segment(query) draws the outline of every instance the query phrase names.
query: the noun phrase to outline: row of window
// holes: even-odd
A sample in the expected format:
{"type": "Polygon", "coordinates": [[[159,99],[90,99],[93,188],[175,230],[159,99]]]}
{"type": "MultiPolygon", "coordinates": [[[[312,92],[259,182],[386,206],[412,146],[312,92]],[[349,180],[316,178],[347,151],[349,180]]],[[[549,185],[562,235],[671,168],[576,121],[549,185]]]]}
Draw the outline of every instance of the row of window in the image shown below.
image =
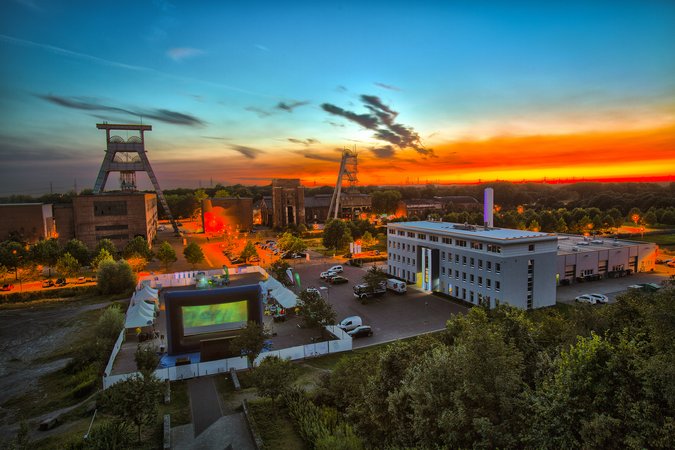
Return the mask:
{"type": "MultiPolygon", "coordinates": [[[[473,274],[468,274],[468,278],[466,272],[461,272],[461,278],[462,282],[467,282],[467,278],[470,284],[475,284],[476,280],[479,287],[483,287],[484,280],[486,289],[493,289],[493,286],[495,291],[499,292],[501,288],[501,282],[498,280],[493,280],[489,278],[481,276],[476,276],[473,274]]],[[[446,275],[446,268],[442,266],[441,271],[441,275],[450,278],[453,276],[453,269],[448,269],[446,275]]],[[[460,279],[460,270],[454,270],[454,278],[458,280],[460,279]]]]}
{"type": "Polygon", "coordinates": [[[404,279],[409,282],[414,283],[416,282],[416,275],[415,271],[411,271],[398,268],[388,265],[388,273],[396,277],[404,279]]]}
{"type": "MultiPolygon", "coordinates": [[[[483,250],[485,248],[488,252],[497,253],[502,253],[502,247],[494,244],[484,244],[480,242],[470,241],[463,239],[454,239],[454,245],[458,247],[469,247],[475,250],[483,250]]],[[[398,229],[398,236],[406,236],[412,238],[416,238],[423,241],[427,240],[427,235],[422,233],[405,232],[398,229]]],[[[453,238],[444,237],[441,239],[443,244],[453,245],[453,238]]],[[[438,236],[430,235],[428,241],[437,242],[439,240],[438,236]]],[[[396,234],[396,230],[392,229],[389,229],[389,234],[396,234]]],[[[534,243],[529,246],[529,251],[534,251],[534,243]]]]}
{"type": "Polygon", "coordinates": [[[415,258],[405,257],[400,256],[402,255],[398,255],[391,253],[388,254],[388,258],[391,262],[392,261],[402,262],[409,265],[414,265],[417,263],[416,262],[415,258]]]}
{"type": "MultiPolygon", "coordinates": [[[[481,305],[492,306],[491,297],[480,293],[476,293],[470,290],[468,292],[468,299],[467,296],[467,291],[465,288],[461,288],[461,293],[459,287],[455,286],[454,290],[454,294],[451,292],[456,298],[460,298],[475,304],[481,305]]],[[[500,300],[498,298],[494,298],[495,306],[499,304],[500,300]]],[[[451,289],[451,286],[448,287],[451,289]]]]}
{"type": "MultiPolygon", "coordinates": [[[[467,260],[471,268],[476,267],[476,263],[479,270],[483,270],[484,266],[487,271],[492,271],[493,267],[493,261],[485,261],[485,262],[481,259],[477,259],[473,257],[461,256],[461,264],[465,266],[467,265],[467,260]]],[[[453,262],[453,255],[451,252],[447,252],[441,251],[441,260],[444,261],[453,262]]],[[[501,263],[494,263],[494,268],[496,273],[501,273],[501,263]]],[[[454,254],[454,260],[455,264],[460,264],[460,254],[454,254]]]]}

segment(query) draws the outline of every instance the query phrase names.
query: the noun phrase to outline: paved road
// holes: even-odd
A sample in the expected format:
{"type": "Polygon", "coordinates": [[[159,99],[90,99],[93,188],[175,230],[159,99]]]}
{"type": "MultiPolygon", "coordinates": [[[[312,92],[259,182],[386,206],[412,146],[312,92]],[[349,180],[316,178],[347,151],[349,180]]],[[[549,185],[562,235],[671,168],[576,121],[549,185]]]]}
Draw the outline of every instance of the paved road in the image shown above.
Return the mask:
{"type": "Polygon", "coordinates": [[[188,389],[192,414],[194,430],[194,436],[197,437],[205,430],[223,416],[218,394],[213,377],[209,377],[192,378],[188,382],[188,389]]]}

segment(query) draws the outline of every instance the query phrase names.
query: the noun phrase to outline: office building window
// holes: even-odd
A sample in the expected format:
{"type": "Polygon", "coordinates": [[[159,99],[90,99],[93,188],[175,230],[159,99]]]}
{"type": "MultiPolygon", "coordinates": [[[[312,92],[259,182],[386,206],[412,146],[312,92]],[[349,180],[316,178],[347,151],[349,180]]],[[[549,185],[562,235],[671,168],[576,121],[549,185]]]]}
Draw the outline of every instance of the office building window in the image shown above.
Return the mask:
{"type": "Polygon", "coordinates": [[[482,286],[483,282],[483,280],[482,276],[479,276],[478,279],[478,285],[481,286],[482,286]]]}
{"type": "Polygon", "coordinates": [[[474,282],[474,275],[472,274],[470,274],[470,283],[473,284],[474,282]]]}
{"type": "Polygon", "coordinates": [[[500,281],[495,281],[495,290],[499,292],[500,290],[500,281]]]}
{"type": "Polygon", "coordinates": [[[442,251],[441,254],[442,260],[445,261],[446,259],[446,255],[444,251],[442,251]]]}
{"type": "Polygon", "coordinates": [[[467,260],[466,256],[462,256],[462,264],[465,265],[466,265],[467,261],[467,260]]]}
{"type": "Polygon", "coordinates": [[[528,251],[530,252],[534,252],[535,250],[535,244],[529,244],[528,247],[528,251]]]}
{"type": "Polygon", "coordinates": [[[470,258],[470,266],[473,267],[474,267],[474,262],[475,262],[474,258],[470,258]]]}
{"type": "Polygon", "coordinates": [[[452,244],[452,239],[450,238],[444,238],[446,237],[442,238],[442,243],[447,244],[452,244]]]}
{"type": "Polygon", "coordinates": [[[483,260],[479,259],[478,262],[478,267],[481,271],[483,268],[483,260]]]}
{"type": "Polygon", "coordinates": [[[501,271],[501,264],[499,263],[495,263],[495,269],[496,273],[500,273],[501,271]]]}
{"type": "Polygon", "coordinates": [[[488,278],[486,278],[486,285],[487,289],[491,289],[491,284],[492,280],[488,278]]]}

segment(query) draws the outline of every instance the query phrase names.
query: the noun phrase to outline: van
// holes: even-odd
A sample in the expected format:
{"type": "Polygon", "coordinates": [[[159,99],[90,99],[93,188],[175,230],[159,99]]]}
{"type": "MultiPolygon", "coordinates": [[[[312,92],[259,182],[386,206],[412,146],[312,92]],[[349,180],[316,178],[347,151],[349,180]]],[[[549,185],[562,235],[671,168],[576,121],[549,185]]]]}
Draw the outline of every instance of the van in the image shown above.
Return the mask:
{"type": "Polygon", "coordinates": [[[362,325],[362,319],[358,316],[351,316],[344,319],[339,323],[338,327],[345,331],[350,331],[362,325]]]}
{"type": "Polygon", "coordinates": [[[387,289],[391,290],[399,294],[403,294],[407,292],[407,287],[406,282],[395,279],[387,279],[386,285],[387,289]]]}
{"type": "Polygon", "coordinates": [[[343,271],[343,266],[341,265],[335,265],[337,266],[332,266],[332,267],[328,269],[328,271],[332,271],[338,273],[342,273],[343,271]]]}

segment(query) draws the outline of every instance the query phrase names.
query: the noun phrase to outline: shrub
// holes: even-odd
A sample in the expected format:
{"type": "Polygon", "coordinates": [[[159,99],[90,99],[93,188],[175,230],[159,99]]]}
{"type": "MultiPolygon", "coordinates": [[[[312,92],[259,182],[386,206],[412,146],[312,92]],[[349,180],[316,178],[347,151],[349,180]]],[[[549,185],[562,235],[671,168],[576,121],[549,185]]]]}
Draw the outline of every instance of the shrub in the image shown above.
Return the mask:
{"type": "Polygon", "coordinates": [[[120,294],[132,290],[136,283],[136,276],[133,272],[131,267],[124,259],[116,262],[109,261],[105,261],[100,264],[97,276],[97,284],[99,291],[103,294],[120,294]]]}

